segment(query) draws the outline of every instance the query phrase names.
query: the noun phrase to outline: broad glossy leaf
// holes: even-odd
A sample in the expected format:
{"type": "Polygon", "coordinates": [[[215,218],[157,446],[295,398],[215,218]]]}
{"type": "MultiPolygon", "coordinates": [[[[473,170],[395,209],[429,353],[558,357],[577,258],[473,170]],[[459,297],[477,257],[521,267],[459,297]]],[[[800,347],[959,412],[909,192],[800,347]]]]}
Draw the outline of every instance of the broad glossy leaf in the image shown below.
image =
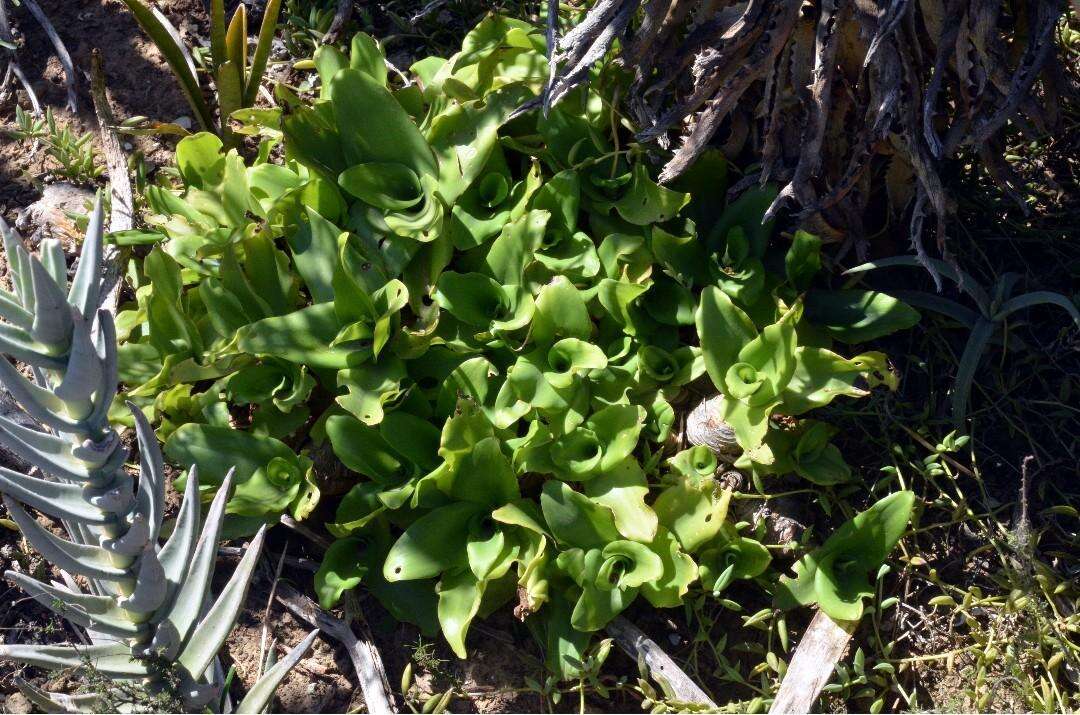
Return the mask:
{"type": "Polygon", "coordinates": [[[448,570],[467,566],[465,546],[471,521],[488,510],[483,505],[471,502],[456,502],[432,510],[412,523],[391,547],[383,568],[383,574],[388,582],[429,578],[448,570]]]}
{"type": "Polygon", "coordinates": [[[757,331],[749,317],[740,309],[734,305],[729,296],[717,287],[707,287],[702,291],[695,319],[698,334],[707,370],[714,384],[719,389],[725,389],[726,375],[731,366],[737,362],[741,348],[757,337],[757,331]]]}
{"type": "Polygon", "coordinates": [[[461,658],[466,658],[465,637],[469,626],[479,610],[486,583],[477,579],[469,569],[461,569],[444,575],[438,587],[438,610],[439,622],[444,636],[456,655],[461,658]]]}
{"type": "Polygon", "coordinates": [[[919,313],[902,301],[880,292],[854,289],[836,290],[812,290],[806,296],[806,318],[815,325],[824,328],[831,337],[848,344],[865,342],[879,338],[897,331],[910,328],[917,324],[921,318],[919,313]]]}
{"type": "Polygon", "coordinates": [[[346,346],[338,347],[331,346],[342,327],[335,313],[333,303],[320,303],[283,315],[263,319],[246,326],[237,333],[238,344],[241,350],[252,354],[270,356],[314,367],[332,368],[339,369],[348,367],[360,357],[346,346]]]}
{"type": "Polygon", "coordinates": [[[359,553],[367,546],[362,536],[336,540],[327,550],[314,577],[314,587],[321,606],[326,609],[333,608],[338,602],[344,592],[359,585],[368,571],[368,567],[359,553]]]}
{"type": "Polygon", "coordinates": [[[540,499],[542,513],[550,531],[557,541],[568,546],[580,548],[601,548],[606,544],[619,538],[612,513],[609,509],[593,502],[587,497],[575,491],[566,483],[558,481],[548,481],[544,485],[540,499]]]}
{"type": "Polygon", "coordinates": [[[648,548],[660,558],[663,569],[662,575],[641,585],[641,594],[654,606],[660,608],[671,608],[680,606],[690,586],[698,577],[698,568],[693,559],[682,551],[680,544],[673,534],[663,527],[659,527],[648,548]]]}
{"type": "Polygon", "coordinates": [[[609,509],[615,518],[616,527],[624,538],[647,543],[657,536],[657,514],[652,511],[644,501],[649,493],[649,485],[644,473],[635,459],[625,459],[616,467],[584,483],[585,496],[609,509]]]}
{"type": "Polygon", "coordinates": [[[644,163],[639,163],[634,166],[631,183],[626,193],[614,206],[623,219],[635,225],[641,226],[664,222],[673,218],[690,201],[690,195],[672,190],[658,184],[649,177],[648,170],[644,163]]]}
{"type": "Polygon", "coordinates": [[[330,97],[335,119],[349,165],[373,162],[385,162],[405,165],[417,172],[437,176],[438,166],[429,145],[403,108],[382,84],[360,70],[347,68],[336,73],[330,84],[330,97]],[[359,107],[364,109],[363,121],[358,123],[356,112],[359,107]]]}

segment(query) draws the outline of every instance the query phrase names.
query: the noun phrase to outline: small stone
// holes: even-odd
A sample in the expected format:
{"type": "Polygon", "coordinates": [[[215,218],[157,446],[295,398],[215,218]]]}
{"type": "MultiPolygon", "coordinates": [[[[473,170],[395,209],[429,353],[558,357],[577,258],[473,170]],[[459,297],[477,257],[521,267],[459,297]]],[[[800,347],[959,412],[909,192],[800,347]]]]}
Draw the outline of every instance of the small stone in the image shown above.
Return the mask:
{"type": "Polygon", "coordinates": [[[181,116],[176,118],[173,122],[175,124],[186,130],[190,130],[193,126],[192,119],[187,116],[181,116]]]}
{"type": "Polygon", "coordinates": [[[132,151],[134,147],[132,146],[134,145],[129,142],[123,142],[123,147],[125,151],[132,151]]]}
{"type": "Polygon", "coordinates": [[[4,711],[8,713],[16,713],[21,714],[34,712],[32,705],[28,698],[18,691],[7,696],[4,702],[4,711]]]}

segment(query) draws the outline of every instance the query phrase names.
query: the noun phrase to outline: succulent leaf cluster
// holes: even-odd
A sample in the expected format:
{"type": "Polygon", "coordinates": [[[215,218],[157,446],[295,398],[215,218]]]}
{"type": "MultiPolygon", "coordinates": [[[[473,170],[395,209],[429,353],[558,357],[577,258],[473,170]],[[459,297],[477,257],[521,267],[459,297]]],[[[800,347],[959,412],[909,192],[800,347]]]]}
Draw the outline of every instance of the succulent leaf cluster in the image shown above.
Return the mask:
{"type": "Polygon", "coordinates": [[[772,190],[752,190],[727,205],[718,205],[726,163],[711,152],[675,186],[659,185],[643,152],[620,143],[627,133],[607,96],[587,88],[545,114],[535,108],[547,77],[543,33],[526,23],[490,15],[467,35],[458,54],[416,62],[405,85],[390,81],[379,44],[360,33],[347,52],[324,46],[314,56],[319,96],[307,100],[278,85],[279,107],[233,115],[261,147],[250,163],[209,133],[187,137],[177,145],[177,182],[149,188],[150,229],[116,237],[154,247],[132,274],[137,297],[121,314],[121,378],[160,426],[169,458],[199,469],[208,498],[234,465],[236,488],[226,507],[237,533],[252,533],[284,512],[305,519],[320,502],[335,498],[331,545],[314,584],[324,606],[333,606],[346,590],[363,585],[397,617],[442,635],[464,657],[472,621],[510,603],[547,647],[550,665],[563,677],[575,673],[592,635],[640,597],[656,607],[678,607],[696,587],[718,595],[737,579],[761,579],[769,572],[769,551],[727,513],[730,496],[716,479],[717,457],[704,448],[679,449],[677,409],[718,389],[742,453],[738,464],[756,477],[793,473],[820,484],[847,483],[852,475],[830,440],[829,426],[800,417],[840,396],[862,397],[873,384],[896,385],[880,352],[844,358],[832,347],[910,326],[919,315],[901,302],[866,291],[830,291],[811,286],[821,266],[819,240],[800,231],[788,247],[770,246],[771,224],[761,222],[772,190]],[[327,475],[327,452],[347,468],[344,475],[327,475]],[[835,307],[864,304],[857,318],[835,307]]]}
{"type": "MultiPolygon", "coordinates": [[[[186,709],[215,708],[221,699],[222,673],[215,659],[241,608],[263,543],[264,531],[258,532],[223,590],[214,599],[210,588],[231,480],[228,476],[204,515],[200,511],[198,470],[189,473],[183,502],[162,544],[167,475],[158,441],[144,413],[129,402],[139,453],[138,478],[128,471],[129,449],[107,418],[118,387],[116,331],[111,312],[100,308],[103,268],[103,212],[99,196],[91,213],[79,263],[69,286],[64,253],[56,240],[42,240],[38,255],[31,255],[16,232],[0,221],[12,290],[0,290],[0,351],[0,381],[25,411],[22,415],[0,417],[0,443],[31,467],[27,473],[0,466],[0,486],[5,506],[24,536],[60,572],[61,580],[45,582],[11,570],[4,577],[46,607],[86,633],[89,645],[0,645],[0,656],[42,668],[79,670],[88,667],[109,678],[140,683],[151,694],[169,690],[186,709]],[[27,507],[55,519],[63,534],[40,524],[27,507]],[[9,358],[26,367],[21,371],[9,358]]],[[[23,684],[36,701],[54,707],[85,710],[117,704],[101,702],[104,695],[67,696],[43,693],[23,684]]],[[[260,712],[288,667],[272,669],[238,707],[238,712],[260,712]]],[[[313,632],[280,665],[295,663],[313,642],[313,632]]]]}

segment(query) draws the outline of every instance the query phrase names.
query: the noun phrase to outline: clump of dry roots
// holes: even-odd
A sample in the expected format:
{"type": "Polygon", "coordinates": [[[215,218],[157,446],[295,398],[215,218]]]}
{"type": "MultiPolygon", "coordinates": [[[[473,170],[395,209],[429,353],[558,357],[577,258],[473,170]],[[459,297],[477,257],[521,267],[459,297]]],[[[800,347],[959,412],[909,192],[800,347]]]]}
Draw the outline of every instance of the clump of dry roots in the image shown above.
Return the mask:
{"type": "MultiPolygon", "coordinates": [[[[800,218],[828,237],[849,239],[861,253],[865,248],[863,222],[874,175],[884,175],[890,210],[908,214],[913,248],[923,257],[924,221],[932,217],[939,249],[944,253],[946,203],[939,176],[939,163],[969,146],[996,181],[1019,200],[1014,178],[1003,158],[1002,133],[1008,120],[1041,132],[1054,125],[1063,81],[1055,50],[1055,29],[1064,5],[1057,0],[598,0],[578,24],[553,44],[552,75],[546,100],[550,107],[588,77],[589,68],[619,40],[618,62],[634,75],[626,110],[640,128],[639,139],[675,150],[662,172],[663,181],[678,177],[716,136],[727,154],[737,154],[749,141],[762,162],[754,180],[784,185],[769,213],[788,206],[801,212],[800,218]]],[[[549,36],[555,36],[555,12],[549,10],[549,36]]]]}

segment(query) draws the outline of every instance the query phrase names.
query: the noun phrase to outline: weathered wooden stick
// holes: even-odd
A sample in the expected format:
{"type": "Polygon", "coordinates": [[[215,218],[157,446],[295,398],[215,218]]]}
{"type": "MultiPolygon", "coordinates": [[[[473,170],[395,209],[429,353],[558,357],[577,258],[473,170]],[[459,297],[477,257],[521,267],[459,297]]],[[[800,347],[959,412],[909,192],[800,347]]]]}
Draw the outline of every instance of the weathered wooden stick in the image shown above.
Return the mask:
{"type": "Polygon", "coordinates": [[[837,663],[845,651],[858,621],[835,621],[819,609],[797,647],[777,694],[769,711],[770,715],[784,713],[808,713],[831,676],[837,663]]]}
{"type": "MultiPolygon", "coordinates": [[[[107,97],[101,53],[95,47],[91,57],[91,94],[100,131],[102,145],[108,170],[111,196],[109,227],[110,232],[129,230],[133,227],[134,202],[127,161],[114,127],[116,123],[107,97]]],[[[120,284],[120,271],[119,250],[115,244],[108,242],[105,246],[105,269],[103,307],[111,312],[116,313],[120,284]]]]}
{"type": "Polygon", "coordinates": [[[711,699],[654,641],[624,617],[618,616],[607,625],[606,631],[623,651],[636,660],[642,659],[654,679],[665,681],[677,699],[682,702],[702,705],[709,708],[718,707],[711,699]]]}
{"type": "MultiPolygon", "coordinates": [[[[369,713],[397,713],[386,672],[379,652],[374,642],[365,618],[354,593],[346,592],[343,597],[343,604],[349,621],[355,622],[360,631],[360,639],[356,636],[348,622],[330,615],[309,598],[282,582],[278,587],[277,599],[297,616],[318,627],[345,646],[359,679],[369,713]]],[[[324,550],[331,544],[326,538],[286,515],[282,515],[280,519],[282,524],[302,535],[324,550]]]]}
{"type": "Polygon", "coordinates": [[[278,584],[275,598],[297,617],[316,627],[344,645],[357,674],[364,697],[368,713],[380,715],[397,712],[393,701],[384,666],[377,648],[366,634],[363,641],[357,637],[348,623],[327,613],[309,598],[287,583],[282,582],[278,584]]]}

